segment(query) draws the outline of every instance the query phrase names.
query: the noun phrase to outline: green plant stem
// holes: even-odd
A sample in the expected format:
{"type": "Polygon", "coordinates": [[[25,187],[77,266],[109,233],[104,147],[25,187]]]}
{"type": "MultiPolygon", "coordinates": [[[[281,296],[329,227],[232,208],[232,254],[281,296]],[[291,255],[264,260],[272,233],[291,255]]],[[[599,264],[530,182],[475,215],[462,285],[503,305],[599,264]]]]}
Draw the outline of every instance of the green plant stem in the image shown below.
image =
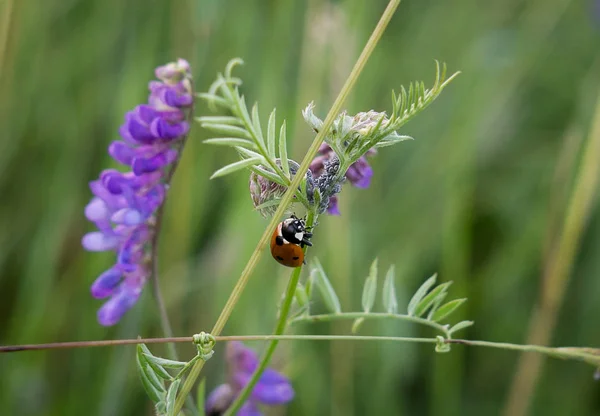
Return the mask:
{"type": "Polygon", "coordinates": [[[291,320],[289,324],[293,324],[301,322],[326,322],[340,320],[371,319],[392,319],[411,322],[431,327],[443,333],[446,339],[450,339],[451,335],[447,326],[426,319],[413,316],[400,314],[378,313],[351,312],[349,313],[329,314],[302,316],[298,317],[291,320]]]}
{"type": "MultiPolygon", "coordinates": [[[[282,198],[281,203],[264,232],[243,271],[211,332],[213,336],[218,336],[223,329],[233,310],[262,254],[264,248],[268,243],[272,233],[284,212],[290,203],[297,189],[300,185],[311,163],[318,151],[335,118],[340,111],[345,100],[354,86],[358,78],[399,4],[401,0],[390,0],[381,18],[364,48],[343,87],[332,106],[324,122],[321,130],[314,139],[288,189],[282,198]]],[[[175,415],[181,410],[183,403],[182,397],[188,396],[203,366],[204,361],[199,361],[192,369],[182,387],[175,406],[175,415]]]]}
{"type": "Polygon", "coordinates": [[[493,342],[472,340],[454,339],[448,339],[443,341],[448,344],[458,344],[472,346],[476,346],[508,350],[527,352],[532,352],[557,358],[566,359],[573,359],[583,361],[596,367],[600,367],[600,349],[573,347],[549,347],[537,345],[520,344],[516,344],[500,342],[493,342]]]}
{"type": "MultiPolygon", "coordinates": [[[[456,344],[535,353],[563,359],[573,359],[585,362],[600,368],[600,349],[581,347],[548,347],[536,345],[518,344],[459,339],[444,339],[444,344],[456,344]]],[[[421,343],[429,343],[434,344],[440,341],[436,338],[424,338],[381,336],[333,335],[241,335],[239,336],[218,336],[214,339],[219,342],[232,341],[358,341],[383,341],[421,343]]],[[[108,340],[35,344],[0,346],[0,353],[58,349],[70,349],[130,345],[139,344],[181,343],[182,342],[189,343],[193,342],[193,337],[175,337],[173,338],[161,338],[108,340]]]]}
{"type": "MultiPolygon", "coordinates": [[[[257,368],[254,372],[250,380],[228,409],[224,416],[235,415],[247,399],[257,382],[269,363],[274,353],[279,342],[279,339],[273,339],[269,344],[257,368]]],[[[295,293],[296,289],[303,267],[301,266],[294,269],[289,280],[282,305],[279,312],[279,318],[273,334],[277,336],[282,335],[286,328],[289,313],[295,293]]],[[[314,211],[308,211],[306,225],[309,230],[314,225],[316,218],[314,211]]],[[[306,253],[306,246],[304,250],[306,253]]]]}

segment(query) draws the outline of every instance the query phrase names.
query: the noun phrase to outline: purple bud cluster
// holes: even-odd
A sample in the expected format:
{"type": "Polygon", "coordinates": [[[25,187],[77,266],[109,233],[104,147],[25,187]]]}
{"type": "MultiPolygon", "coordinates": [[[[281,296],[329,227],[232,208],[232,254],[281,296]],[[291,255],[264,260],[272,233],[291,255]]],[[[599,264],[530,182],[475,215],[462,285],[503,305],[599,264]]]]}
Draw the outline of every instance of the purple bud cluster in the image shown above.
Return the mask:
{"type": "MultiPolygon", "coordinates": [[[[346,172],[345,177],[353,186],[360,188],[368,188],[370,184],[373,175],[373,171],[366,158],[367,155],[372,155],[376,153],[376,149],[370,149],[354,163],[350,166],[346,172]]],[[[312,161],[309,169],[312,173],[316,183],[324,183],[323,187],[327,187],[325,183],[328,175],[327,169],[337,157],[332,149],[329,145],[324,143],[320,147],[318,155],[312,161]]],[[[340,188],[332,188],[332,192],[325,192],[324,194],[334,194],[329,197],[327,212],[331,215],[341,215],[338,205],[338,199],[335,193],[339,192],[340,188]]]]}
{"type": "Polygon", "coordinates": [[[97,278],[91,288],[92,296],[99,299],[108,298],[97,314],[99,323],[106,326],[115,325],[136,302],[151,273],[149,258],[157,210],[164,201],[168,187],[167,172],[180,155],[177,149],[190,129],[187,119],[193,102],[190,66],[185,60],[180,60],[157,68],[155,74],[160,81],[151,81],[149,85],[150,92],[147,104],[139,105],[126,114],[124,123],[119,130],[122,140],[113,141],[107,150],[113,159],[129,168],[127,172],[110,169],[101,172],[99,179],[89,182],[93,197],[85,209],[86,218],[96,224],[98,231],[87,233],[82,240],[83,247],[89,251],[116,251],[116,263],[97,278]]]}
{"type": "MultiPolygon", "coordinates": [[[[255,352],[237,341],[228,343],[226,354],[227,369],[228,373],[227,383],[218,386],[211,392],[206,401],[206,411],[207,415],[222,414],[226,411],[249,381],[258,365],[258,359],[255,352]]],[[[237,416],[262,416],[258,404],[271,405],[278,405],[287,403],[293,399],[294,391],[289,380],[277,371],[267,368],[258,381],[248,399],[238,412],[237,416]]]]}

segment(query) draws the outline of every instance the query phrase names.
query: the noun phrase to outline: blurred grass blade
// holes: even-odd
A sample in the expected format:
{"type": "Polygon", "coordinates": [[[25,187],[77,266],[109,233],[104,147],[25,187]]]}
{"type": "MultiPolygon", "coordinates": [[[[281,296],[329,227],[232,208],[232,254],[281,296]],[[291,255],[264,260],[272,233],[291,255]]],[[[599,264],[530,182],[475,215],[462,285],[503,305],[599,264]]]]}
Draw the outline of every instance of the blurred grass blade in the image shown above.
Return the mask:
{"type": "Polygon", "coordinates": [[[416,307],[418,305],[429,290],[435,283],[437,278],[437,273],[436,273],[424,282],[415,293],[411,299],[408,306],[408,315],[414,316],[416,307]]]}
{"type": "Polygon", "coordinates": [[[260,163],[262,158],[252,158],[248,159],[244,159],[226,166],[214,172],[210,179],[212,179],[227,175],[252,166],[260,163]]]}
{"type": "Polygon", "coordinates": [[[271,113],[269,118],[267,130],[267,152],[269,156],[273,159],[277,158],[276,157],[275,149],[276,145],[276,108],[271,113]]]}
{"type": "Polygon", "coordinates": [[[369,275],[366,279],[364,284],[362,296],[362,306],[363,310],[367,313],[371,311],[374,305],[376,295],[377,285],[378,261],[376,257],[370,267],[369,275]]]}
{"type": "Polygon", "coordinates": [[[466,298],[461,298],[463,299],[458,299],[450,301],[440,307],[432,316],[431,320],[435,322],[440,321],[445,318],[452,314],[455,310],[467,300],[466,298]]]}
{"type": "Polygon", "coordinates": [[[166,407],[167,413],[166,411],[167,416],[175,416],[175,405],[177,393],[179,386],[181,382],[181,379],[177,379],[172,382],[167,393],[166,400],[166,407]]]}
{"type": "Polygon", "coordinates": [[[315,257],[313,261],[314,267],[316,271],[316,279],[315,284],[317,284],[324,301],[327,308],[330,312],[339,313],[341,312],[341,307],[339,299],[328,278],[320,263],[316,257],[315,257]]]}
{"type": "Polygon", "coordinates": [[[281,162],[281,166],[284,173],[288,178],[291,178],[289,167],[287,152],[286,124],[285,119],[280,129],[279,138],[279,157],[281,162]]]}

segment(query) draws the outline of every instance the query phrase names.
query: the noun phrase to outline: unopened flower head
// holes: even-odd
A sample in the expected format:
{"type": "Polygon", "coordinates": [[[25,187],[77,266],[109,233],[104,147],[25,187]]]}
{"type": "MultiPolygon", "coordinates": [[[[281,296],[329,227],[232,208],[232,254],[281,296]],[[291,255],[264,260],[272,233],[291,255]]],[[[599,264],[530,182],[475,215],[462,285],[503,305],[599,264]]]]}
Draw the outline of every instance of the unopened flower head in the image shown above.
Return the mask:
{"type": "MultiPolygon", "coordinates": [[[[225,412],[250,380],[258,364],[258,358],[255,352],[237,341],[228,343],[226,355],[227,367],[227,382],[217,387],[211,392],[206,401],[206,415],[219,415],[225,412]]],[[[258,416],[262,415],[258,407],[259,404],[268,405],[279,405],[289,403],[294,398],[294,391],[289,380],[277,371],[267,368],[263,373],[248,399],[243,405],[236,416],[258,416]]]]}
{"type": "MultiPolygon", "coordinates": [[[[254,208],[265,218],[269,218],[276,212],[278,205],[278,201],[288,189],[284,186],[274,182],[252,171],[250,175],[249,184],[249,188],[254,208]]],[[[287,159],[291,175],[295,175],[298,170],[299,166],[295,161],[287,159]]],[[[277,166],[281,166],[280,160],[276,159],[277,166]]],[[[269,168],[263,167],[265,169],[269,168]]]]}
{"type": "MultiPolygon", "coordinates": [[[[323,207],[319,210],[326,211],[332,215],[340,215],[338,204],[337,193],[341,192],[341,182],[332,183],[336,181],[338,164],[337,160],[337,156],[330,146],[324,143],[320,147],[318,155],[311,161],[310,169],[315,179],[315,187],[319,188],[322,194],[329,198],[323,200],[323,207]]],[[[366,154],[362,156],[348,168],[345,174],[345,179],[349,181],[353,186],[360,188],[367,188],[370,184],[373,171],[366,158],[367,155],[372,155],[376,153],[376,149],[370,149],[366,154]]]]}
{"type": "Polygon", "coordinates": [[[112,169],[103,170],[98,180],[90,182],[93,197],[85,210],[86,217],[96,225],[98,230],[85,235],[82,240],[83,247],[90,251],[116,251],[116,263],[97,278],[90,289],[94,298],[109,298],[98,312],[98,321],[103,325],[113,325],[135,304],[150,274],[149,259],[150,243],[154,235],[155,213],[164,201],[168,186],[165,175],[169,168],[179,157],[178,146],[189,131],[187,116],[193,101],[190,68],[187,62],[181,59],[176,62],[157,68],[156,75],[161,81],[150,81],[148,104],[139,105],[125,115],[125,123],[118,129],[122,139],[109,144],[108,152],[116,161],[128,167],[131,171],[123,172],[112,169]]]}

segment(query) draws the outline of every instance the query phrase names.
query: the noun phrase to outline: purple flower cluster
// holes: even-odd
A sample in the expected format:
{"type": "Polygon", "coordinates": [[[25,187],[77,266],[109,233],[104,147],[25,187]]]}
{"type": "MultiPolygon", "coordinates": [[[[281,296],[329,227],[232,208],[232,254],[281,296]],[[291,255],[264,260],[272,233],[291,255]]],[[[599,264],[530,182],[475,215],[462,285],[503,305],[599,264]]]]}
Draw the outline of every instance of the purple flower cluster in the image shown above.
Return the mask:
{"type": "Polygon", "coordinates": [[[189,129],[189,124],[186,120],[193,101],[190,68],[186,60],[180,60],[157,68],[155,74],[160,81],[151,81],[149,85],[150,94],[147,104],[139,105],[125,115],[125,122],[119,130],[122,140],[112,142],[108,149],[109,155],[118,162],[129,167],[132,171],[122,172],[112,169],[104,170],[96,181],[89,182],[93,197],[85,209],[86,218],[95,223],[98,230],[85,235],[82,240],[83,247],[89,251],[115,251],[117,255],[116,263],[96,279],[91,288],[92,296],[96,298],[109,298],[99,310],[97,316],[100,324],[108,326],[116,324],[120,319],[136,302],[151,273],[148,256],[154,232],[155,213],[164,201],[168,185],[165,178],[168,167],[180,157],[176,148],[182,141],[189,129]]]}
{"type": "MultiPolygon", "coordinates": [[[[367,155],[372,155],[376,153],[376,149],[371,149],[348,168],[345,175],[346,179],[354,186],[360,188],[368,188],[370,184],[373,171],[366,158],[367,155]]],[[[330,161],[336,154],[328,144],[323,143],[320,148],[318,154],[312,162],[309,168],[315,178],[318,178],[324,171],[326,162],[330,161]]],[[[336,195],[330,196],[327,212],[332,215],[341,215],[338,206],[338,199],[336,195]]]]}
{"type": "MultiPolygon", "coordinates": [[[[252,375],[258,364],[258,359],[256,353],[239,342],[228,342],[226,356],[228,375],[227,383],[216,387],[206,399],[206,415],[216,415],[223,414],[250,380],[252,375]]],[[[248,401],[243,405],[236,416],[262,416],[257,404],[273,405],[286,404],[294,398],[294,391],[289,380],[277,371],[267,368],[264,372],[255,386],[248,401]]]]}

